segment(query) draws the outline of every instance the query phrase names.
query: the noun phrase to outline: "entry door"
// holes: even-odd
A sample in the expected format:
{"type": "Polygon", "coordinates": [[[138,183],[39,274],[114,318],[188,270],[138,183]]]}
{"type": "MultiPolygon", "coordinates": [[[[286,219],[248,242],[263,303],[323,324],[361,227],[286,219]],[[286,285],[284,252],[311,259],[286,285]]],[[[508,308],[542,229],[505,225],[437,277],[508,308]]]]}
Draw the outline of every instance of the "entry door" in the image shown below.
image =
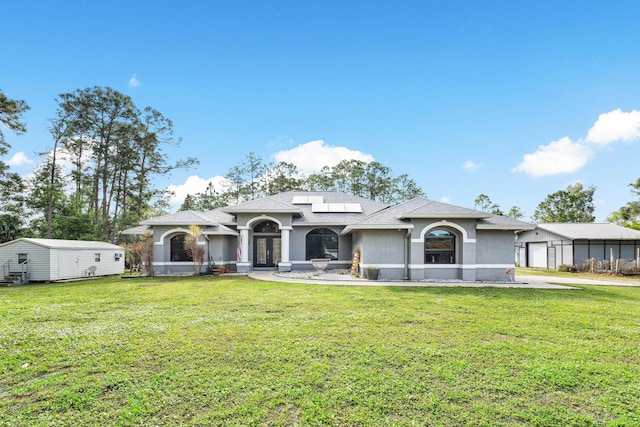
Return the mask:
{"type": "Polygon", "coordinates": [[[281,256],[281,237],[261,236],[256,236],[254,239],[254,267],[275,267],[280,260],[281,256]]]}
{"type": "Polygon", "coordinates": [[[81,255],[81,252],[76,250],[59,250],[58,267],[58,279],[72,278],[81,277],[80,270],[79,259],[81,255]]]}

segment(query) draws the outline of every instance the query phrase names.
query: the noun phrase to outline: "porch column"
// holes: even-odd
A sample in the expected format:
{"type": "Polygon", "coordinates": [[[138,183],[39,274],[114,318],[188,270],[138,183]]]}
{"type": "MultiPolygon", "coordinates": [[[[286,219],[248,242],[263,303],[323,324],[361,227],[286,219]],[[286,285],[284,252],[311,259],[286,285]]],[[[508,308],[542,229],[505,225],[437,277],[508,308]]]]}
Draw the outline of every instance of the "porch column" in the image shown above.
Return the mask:
{"type": "Polygon", "coordinates": [[[278,264],[279,271],[291,271],[290,252],[290,235],[291,227],[281,227],[281,260],[278,264]]]}
{"type": "Polygon", "coordinates": [[[247,273],[251,272],[252,268],[252,264],[249,260],[249,228],[239,228],[240,236],[240,244],[238,248],[240,253],[239,259],[236,265],[238,273],[247,273]]]}
{"type": "Polygon", "coordinates": [[[249,230],[247,229],[242,229],[240,230],[241,240],[241,262],[244,263],[248,263],[249,261],[249,230]]]}

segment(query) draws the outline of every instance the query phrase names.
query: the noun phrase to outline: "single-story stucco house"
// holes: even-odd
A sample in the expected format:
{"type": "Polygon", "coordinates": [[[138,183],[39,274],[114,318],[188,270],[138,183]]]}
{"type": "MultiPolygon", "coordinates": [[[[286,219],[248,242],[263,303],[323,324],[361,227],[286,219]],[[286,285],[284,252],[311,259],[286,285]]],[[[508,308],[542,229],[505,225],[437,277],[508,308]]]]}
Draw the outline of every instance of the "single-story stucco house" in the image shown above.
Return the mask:
{"type": "Polygon", "coordinates": [[[156,274],[174,274],[192,272],[194,266],[185,244],[190,225],[199,225],[204,233],[199,243],[205,246],[204,271],[208,260],[231,271],[246,273],[256,269],[271,269],[285,271],[313,269],[311,260],[319,258],[329,259],[329,269],[350,269],[358,252],[358,268],[379,267],[379,278],[386,280],[457,280],[471,281],[508,280],[514,269],[514,232],[533,229],[535,225],[470,209],[434,201],[419,197],[393,206],[340,192],[312,192],[292,191],[210,211],[184,211],[143,221],[140,227],[126,230],[126,234],[141,234],[145,231],[153,232],[154,246],[153,267],[156,274]]]}
{"type": "Polygon", "coordinates": [[[17,281],[20,276],[22,281],[54,281],[79,278],[90,275],[95,276],[112,275],[124,273],[124,249],[119,246],[104,242],[30,238],[22,238],[0,244],[0,262],[3,268],[1,279],[15,278],[7,281],[17,281]]]}
{"type": "Polygon", "coordinates": [[[598,261],[610,260],[611,256],[615,259],[635,260],[638,256],[638,251],[640,247],[640,231],[609,223],[540,223],[532,230],[525,231],[517,235],[516,248],[516,262],[522,266],[556,269],[561,265],[583,265],[591,259],[598,261]]]}

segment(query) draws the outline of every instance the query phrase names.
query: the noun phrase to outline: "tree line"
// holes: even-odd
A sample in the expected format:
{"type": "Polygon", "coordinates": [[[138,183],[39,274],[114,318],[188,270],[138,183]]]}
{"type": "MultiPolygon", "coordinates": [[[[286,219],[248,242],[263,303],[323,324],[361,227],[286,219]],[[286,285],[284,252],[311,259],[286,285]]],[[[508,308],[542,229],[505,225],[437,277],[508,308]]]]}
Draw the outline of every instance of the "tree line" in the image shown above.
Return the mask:
{"type": "MultiPolygon", "coordinates": [[[[562,223],[591,222],[595,221],[594,211],[595,207],[593,198],[596,188],[592,186],[586,188],[580,183],[567,185],[566,190],[560,190],[547,196],[543,201],[538,204],[531,218],[534,222],[539,223],[562,222],[562,223]]],[[[475,200],[475,208],[496,215],[506,216],[518,220],[523,219],[524,214],[518,206],[513,206],[505,213],[498,204],[492,202],[490,198],[484,194],[480,194],[475,200]]]]}
{"type": "MultiPolygon", "coordinates": [[[[164,175],[175,169],[190,167],[198,162],[194,157],[171,162],[162,151],[165,144],[180,144],[173,136],[173,123],[158,111],[150,107],[139,109],[129,97],[112,89],[97,86],[58,95],[56,101],[58,107],[50,121],[51,148],[41,154],[42,160],[31,178],[25,180],[16,174],[8,173],[7,165],[0,162],[2,202],[0,206],[0,239],[4,241],[23,236],[111,241],[115,243],[122,229],[137,225],[142,220],[154,215],[154,202],[162,197],[163,191],[156,189],[152,183],[155,176],[164,175]]],[[[29,108],[26,102],[10,100],[2,93],[0,100],[0,118],[7,128],[17,133],[27,131],[21,115],[29,108]]],[[[0,154],[6,154],[10,146],[2,136],[0,140],[0,154]]]]}
{"type": "Polygon", "coordinates": [[[179,210],[208,210],[248,201],[287,191],[339,191],[389,204],[396,204],[425,194],[415,181],[404,174],[395,177],[390,168],[376,162],[366,162],[354,159],[344,160],[333,166],[324,166],[320,172],[305,176],[298,171],[295,165],[287,162],[281,162],[267,164],[252,151],[237,165],[230,168],[220,188],[216,188],[210,181],[205,191],[187,195],[179,210]]]}
{"type": "MultiPolygon", "coordinates": [[[[166,190],[156,188],[153,183],[155,177],[167,174],[176,169],[186,169],[198,163],[197,159],[189,158],[172,161],[162,152],[167,144],[179,145],[181,140],[174,138],[172,121],[150,106],[139,110],[130,97],[112,89],[96,86],[58,95],[56,110],[50,121],[51,144],[31,178],[25,179],[18,174],[10,172],[7,164],[0,159],[0,243],[20,237],[33,237],[117,241],[121,230],[137,225],[144,219],[167,213],[168,204],[166,190]]],[[[256,153],[249,153],[239,164],[230,168],[220,189],[209,183],[205,191],[188,195],[180,209],[206,210],[243,202],[286,191],[340,191],[390,204],[396,204],[425,194],[415,181],[404,174],[395,177],[391,169],[377,162],[366,162],[359,160],[344,160],[334,166],[324,166],[320,172],[303,176],[292,163],[283,162],[266,164],[256,153]]],[[[538,206],[532,217],[534,222],[594,222],[594,188],[576,184],[547,196],[538,206]]],[[[28,131],[22,115],[30,108],[25,101],[11,99],[0,89],[0,157],[6,155],[11,147],[2,130],[7,130],[17,135],[28,131]]],[[[635,199],[611,214],[606,220],[640,230],[640,178],[630,185],[635,199]]],[[[521,220],[525,216],[519,207],[513,206],[506,213],[484,193],[474,200],[476,209],[521,220]]]]}

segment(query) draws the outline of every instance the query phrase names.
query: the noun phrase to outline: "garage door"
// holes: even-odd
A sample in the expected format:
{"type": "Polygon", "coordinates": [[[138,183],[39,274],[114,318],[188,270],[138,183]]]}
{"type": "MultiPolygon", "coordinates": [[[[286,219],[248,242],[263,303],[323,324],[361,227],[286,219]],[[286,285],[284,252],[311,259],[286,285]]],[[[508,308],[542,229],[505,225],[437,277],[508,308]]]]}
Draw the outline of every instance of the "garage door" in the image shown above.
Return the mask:
{"type": "Polygon", "coordinates": [[[547,268],[547,245],[545,241],[541,243],[528,243],[528,254],[527,258],[529,267],[547,268]]]}

